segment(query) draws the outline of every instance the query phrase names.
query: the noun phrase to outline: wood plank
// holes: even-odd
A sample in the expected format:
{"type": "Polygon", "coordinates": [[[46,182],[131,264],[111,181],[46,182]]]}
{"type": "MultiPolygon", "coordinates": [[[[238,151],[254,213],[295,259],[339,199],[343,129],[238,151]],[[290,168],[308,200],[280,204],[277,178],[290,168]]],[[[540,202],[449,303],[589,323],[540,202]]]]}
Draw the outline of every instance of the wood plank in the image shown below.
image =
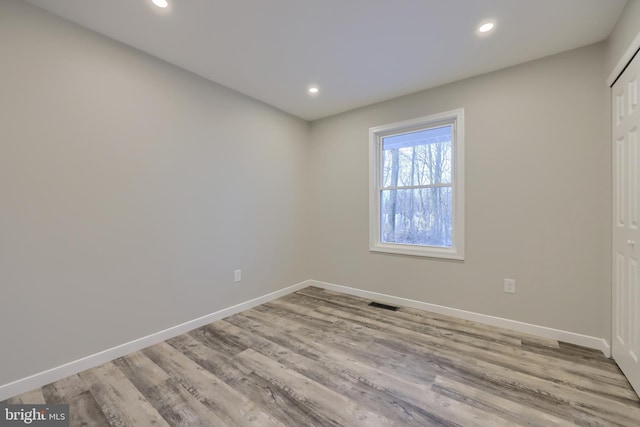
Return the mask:
{"type": "MultiPolygon", "coordinates": [[[[403,419],[403,425],[458,425],[487,425],[491,421],[492,425],[502,425],[509,424],[503,419],[487,414],[483,414],[470,408],[461,411],[459,402],[450,402],[441,396],[434,395],[431,391],[431,382],[422,382],[416,381],[414,376],[404,377],[388,374],[384,371],[362,364],[360,360],[349,356],[349,354],[332,348],[329,356],[322,360],[323,350],[318,348],[319,363],[324,366],[333,367],[327,371],[331,378],[342,374],[351,379],[379,391],[392,398],[389,402],[375,401],[375,405],[384,413],[392,414],[394,419],[403,419]],[[383,403],[388,403],[387,411],[383,403]],[[392,403],[398,406],[394,409],[392,403]],[[483,422],[478,423],[479,418],[483,422]]],[[[300,371],[300,363],[296,361],[295,356],[281,350],[275,355],[265,354],[284,364],[290,363],[296,370],[300,371]]],[[[421,371],[421,366],[417,365],[413,367],[412,374],[421,371]]],[[[385,359],[385,354],[375,354],[376,358],[385,359]]],[[[339,387],[333,387],[341,393],[345,394],[344,390],[339,387]]],[[[316,366],[310,366],[311,371],[318,370],[316,366]]],[[[257,346],[262,353],[263,346],[257,346]]],[[[303,370],[306,376],[313,377],[303,370]]],[[[285,343],[292,339],[288,336],[285,343]]],[[[308,346],[313,346],[313,342],[309,342],[308,346]]],[[[219,322],[218,327],[224,322],[219,322]]],[[[242,332],[236,332],[239,336],[242,332]]],[[[364,392],[359,395],[364,396],[364,392]]]]}
{"type": "MultiPolygon", "coordinates": [[[[448,336],[453,334],[471,337],[480,337],[485,341],[501,342],[505,344],[520,345],[523,338],[527,339],[542,340],[547,346],[558,348],[557,341],[516,333],[512,331],[449,316],[432,313],[406,307],[399,307],[398,311],[385,313],[389,319],[399,319],[408,322],[407,326],[413,323],[419,325],[436,327],[443,332],[449,332],[448,336]]],[[[308,301],[317,307],[319,304],[335,308],[356,309],[371,313],[381,313],[380,309],[369,306],[370,301],[350,295],[336,293],[332,291],[309,287],[298,292],[295,296],[303,296],[316,299],[315,302],[308,301]]]]}
{"type": "Polygon", "coordinates": [[[235,337],[227,335],[219,335],[217,330],[209,325],[203,327],[190,332],[191,335],[197,336],[199,341],[206,341],[215,344],[217,350],[223,352],[232,357],[247,349],[247,347],[238,341],[235,337]]]}
{"type": "Polygon", "coordinates": [[[148,425],[205,426],[326,426],[333,427],[378,425],[411,426],[639,426],[640,400],[615,364],[594,350],[406,307],[394,312],[369,307],[366,299],[310,287],[126,356],[10,399],[2,403],[69,403],[72,426],[144,426],[148,425]]]}
{"type": "Polygon", "coordinates": [[[69,402],[70,407],[69,411],[70,425],[76,427],[102,427],[111,425],[99,405],[90,391],[86,391],[76,396],[69,402]]]}
{"type": "Polygon", "coordinates": [[[58,381],[42,387],[42,391],[47,403],[61,404],[68,403],[77,396],[87,391],[87,386],[78,375],[72,375],[70,376],[58,381]]]}
{"type": "Polygon", "coordinates": [[[433,387],[434,391],[482,410],[485,412],[498,415],[505,419],[510,420],[518,425],[547,427],[548,426],[566,426],[573,423],[543,411],[539,411],[520,403],[509,400],[468,384],[464,384],[442,376],[438,376],[435,380],[433,387]]]}
{"type": "Polygon", "coordinates": [[[226,426],[227,424],[182,387],[177,381],[173,379],[143,353],[137,352],[114,361],[114,362],[168,423],[173,426],[226,426]]]}
{"type": "Polygon", "coordinates": [[[10,399],[6,402],[9,404],[45,404],[46,402],[41,387],[36,389],[32,390],[21,395],[10,399]]]}
{"type": "Polygon", "coordinates": [[[69,404],[70,426],[94,426],[99,427],[110,426],[109,422],[91,393],[82,379],[76,374],[45,386],[42,389],[47,403],[56,404],[69,404]]]}
{"type": "Polygon", "coordinates": [[[330,416],[338,425],[353,426],[362,426],[381,427],[393,424],[391,420],[382,415],[363,409],[359,403],[351,400],[336,392],[310,379],[259,353],[252,349],[248,349],[240,354],[239,358],[246,366],[251,368],[255,373],[274,385],[287,391],[293,398],[307,406],[330,416]],[[341,411],[334,411],[335,408],[341,408],[341,411]]]}
{"type": "MultiPolygon", "coordinates": [[[[579,395],[578,400],[589,402],[589,408],[585,408],[582,415],[585,420],[591,422],[603,422],[599,414],[611,419],[615,411],[622,408],[611,409],[616,402],[599,395],[587,395],[578,389],[569,389],[555,383],[563,383],[561,379],[547,378],[543,365],[531,367],[539,377],[524,371],[518,364],[526,363],[519,360],[510,361],[503,358],[499,364],[483,361],[477,350],[457,344],[458,349],[448,347],[447,343],[441,341],[436,343],[435,338],[414,336],[412,332],[398,329],[392,326],[381,325],[370,319],[359,319],[359,323],[365,328],[375,328],[375,343],[371,343],[371,331],[363,332],[363,328],[355,329],[346,328],[340,335],[349,334],[350,339],[368,347],[372,353],[398,358],[397,351],[401,348],[401,354],[420,358],[423,352],[419,342],[426,339],[430,347],[437,350],[438,355],[449,357],[436,365],[445,369],[446,374],[454,377],[465,376],[474,380],[480,378],[485,381],[492,382],[511,390],[515,387],[526,400],[537,406],[539,410],[549,411],[568,420],[574,419],[572,401],[564,397],[579,395]],[[541,394],[539,389],[551,389],[556,392],[552,394],[541,394]],[[381,329],[394,332],[386,335],[380,334],[381,329]]],[[[252,315],[253,310],[248,310],[244,315],[253,316],[256,321],[259,317],[272,319],[271,326],[276,329],[278,324],[287,324],[280,316],[262,310],[258,315],[252,315]]],[[[319,311],[328,311],[337,316],[348,318],[352,315],[346,312],[339,313],[332,309],[320,308],[319,311]]],[[[315,337],[319,340],[332,340],[334,336],[315,337]]],[[[629,417],[623,416],[620,421],[628,421],[629,417]]],[[[493,390],[498,391],[499,386],[493,390]]]]}
{"type": "Polygon", "coordinates": [[[318,412],[301,404],[289,390],[274,385],[240,363],[237,359],[233,359],[198,341],[189,333],[171,341],[171,345],[183,353],[204,368],[223,380],[237,391],[245,396],[262,410],[269,413],[285,425],[308,426],[337,426],[333,420],[318,412]]]}
{"type": "Polygon", "coordinates": [[[276,418],[262,411],[245,396],[234,389],[207,370],[203,368],[165,342],[143,350],[143,353],[153,361],[173,378],[192,395],[230,426],[284,426],[276,418]]]}
{"type": "Polygon", "coordinates": [[[169,425],[151,405],[124,374],[111,362],[83,372],[79,374],[89,387],[91,393],[110,424],[117,427],[132,426],[165,426],[169,425]]]}
{"type": "MultiPolygon", "coordinates": [[[[358,321],[371,328],[382,331],[392,332],[394,336],[401,336],[405,339],[426,344],[432,347],[440,346],[452,351],[461,351],[467,354],[473,354],[476,358],[494,363],[556,382],[563,382],[574,385],[577,389],[608,396],[623,401],[634,401],[638,398],[628,386],[628,382],[621,380],[619,375],[614,375],[608,371],[588,366],[576,367],[575,363],[563,360],[545,358],[536,353],[529,352],[518,346],[510,346],[497,342],[489,341],[484,345],[476,345],[477,338],[471,337],[460,338],[446,337],[431,333],[431,329],[415,328],[410,326],[406,323],[393,319],[394,316],[376,312],[363,312],[358,309],[340,310],[322,306],[317,311],[350,321],[358,321]],[[363,322],[363,318],[368,319],[363,322]]],[[[282,306],[282,303],[275,302],[271,304],[266,304],[262,308],[282,306]]],[[[278,311],[281,316],[286,312],[278,311]]]]}
{"type": "MultiPolygon", "coordinates": [[[[278,344],[226,322],[219,322],[214,326],[252,343],[251,348],[296,372],[355,401],[359,401],[363,406],[372,411],[378,411],[393,419],[400,420],[407,426],[423,426],[432,423],[436,417],[434,413],[427,411],[421,405],[425,402],[422,398],[430,392],[430,382],[422,383],[412,379],[408,380],[362,364],[344,353],[332,351],[328,352],[309,347],[312,358],[298,354],[292,349],[278,344]]],[[[287,339],[283,343],[287,345],[293,341],[287,339]]]]}

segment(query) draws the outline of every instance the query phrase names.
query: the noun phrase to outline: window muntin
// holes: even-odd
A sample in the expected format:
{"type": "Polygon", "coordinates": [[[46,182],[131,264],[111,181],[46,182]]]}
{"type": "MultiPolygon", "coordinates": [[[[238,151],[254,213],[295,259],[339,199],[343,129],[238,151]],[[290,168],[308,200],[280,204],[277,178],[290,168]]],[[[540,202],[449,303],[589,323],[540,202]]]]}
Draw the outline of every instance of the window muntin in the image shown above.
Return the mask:
{"type": "Polygon", "coordinates": [[[463,205],[463,119],[463,109],[370,129],[371,176],[370,249],[376,251],[457,259],[463,259],[463,230],[464,226],[463,205]]]}

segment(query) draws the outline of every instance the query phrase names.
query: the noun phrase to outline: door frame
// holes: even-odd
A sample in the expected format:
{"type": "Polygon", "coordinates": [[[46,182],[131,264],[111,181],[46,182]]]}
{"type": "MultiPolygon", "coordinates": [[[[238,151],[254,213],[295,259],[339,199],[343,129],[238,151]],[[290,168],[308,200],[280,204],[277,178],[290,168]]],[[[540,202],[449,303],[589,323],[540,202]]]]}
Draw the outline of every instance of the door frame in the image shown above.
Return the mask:
{"type": "Polygon", "coordinates": [[[611,88],[620,75],[622,74],[627,66],[631,61],[640,48],[640,31],[632,41],[617,63],[613,70],[609,76],[606,81],[608,87],[611,88]]]}

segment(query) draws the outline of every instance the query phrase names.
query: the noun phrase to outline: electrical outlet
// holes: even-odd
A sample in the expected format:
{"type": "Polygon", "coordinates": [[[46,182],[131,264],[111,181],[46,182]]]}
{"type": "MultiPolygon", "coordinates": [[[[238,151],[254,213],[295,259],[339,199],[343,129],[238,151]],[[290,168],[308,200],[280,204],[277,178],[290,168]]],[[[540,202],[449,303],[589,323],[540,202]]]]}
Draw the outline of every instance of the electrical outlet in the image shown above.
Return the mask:
{"type": "Polygon", "coordinates": [[[239,269],[234,271],[234,282],[240,282],[241,280],[241,270],[239,269]]]}
{"type": "Polygon", "coordinates": [[[504,279],[504,292],[507,293],[515,294],[516,292],[516,284],[514,279],[504,279]]]}

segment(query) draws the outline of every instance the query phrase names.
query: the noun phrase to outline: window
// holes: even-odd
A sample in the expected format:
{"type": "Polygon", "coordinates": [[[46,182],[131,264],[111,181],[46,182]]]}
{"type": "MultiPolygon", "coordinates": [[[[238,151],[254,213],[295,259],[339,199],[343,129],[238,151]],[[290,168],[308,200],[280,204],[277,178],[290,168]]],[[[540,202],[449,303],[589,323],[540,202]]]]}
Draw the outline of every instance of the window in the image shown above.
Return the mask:
{"type": "Polygon", "coordinates": [[[464,108],[370,129],[370,250],[383,252],[460,260],[464,259],[464,108]]]}

